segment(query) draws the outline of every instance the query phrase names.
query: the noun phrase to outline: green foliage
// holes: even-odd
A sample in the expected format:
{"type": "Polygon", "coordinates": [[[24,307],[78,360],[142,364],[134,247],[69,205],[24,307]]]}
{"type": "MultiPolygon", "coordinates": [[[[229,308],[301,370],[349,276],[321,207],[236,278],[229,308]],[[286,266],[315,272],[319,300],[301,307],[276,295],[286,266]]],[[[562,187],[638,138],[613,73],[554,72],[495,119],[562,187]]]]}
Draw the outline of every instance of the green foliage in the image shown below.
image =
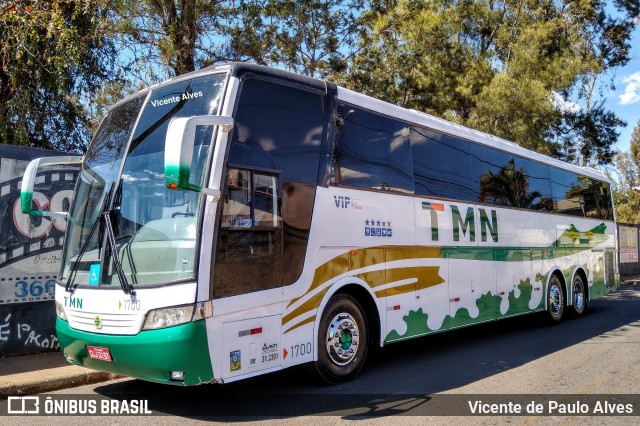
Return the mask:
{"type": "Polygon", "coordinates": [[[335,81],[347,87],[410,108],[414,108],[515,141],[524,147],[583,165],[607,164],[612,161],[618,126],[624,123],[603,107],[595,84],[607,71],[628,61],[633,20],[640,12],[638,0],[614,0],[617,17],[598,0],[314,0],[301,2],[290,0],[135,0],[96,1],[56,0],[49,1],[19,0],[0,4],[0,142],[80,151],[88,143],[90,127],[104,114],[105,107],[141,86],[221,62],[250,61],[335,81]]]}
{"type": "Polygon", "coordinates": [[[588,110],[570,111],[565,111],[561,114],[559,123],[555,123],[555,139],[558,145],[560,157],[569,162],[576,163],[582,166],[604,165],[611,163],[616,152],[613,147],[620,135],[615,128],[628,124],[621,120],[612,112],[605,109],[602,102],[598,102],[588,110]]]}
{"type": "Polygon", "coordinates": [[[308,76],[325,77],[344,72],[356,46],[356,39],[361,28],[358,17],[366,2],[362,0],[317,0],[301,2],[290,0],[249,0],[227,1],[189,0],[118,0],[111,11],[112,33],[121,49],[122,69],[137,80],[150,83],[220,62],[245,61],[282,68],[308,76]]]}
{"type": "Polygon", "coordinates": [[[629,40],[638,7],[637,2],[617,2],[621,18],[609,17],[604,3],[591,1],[489,0],[399,0],[394,2],[381,2],[362,16],[368,30],[363,33],[360,51],[342,82],[349,87],[406,107],[422,110],[514,141],[527,148],[584,165],[606,164],[610,162],[614,153],[611,147],[618,135],[615,128],[623,123],[596,101],[595,82],[606,70],[628,62],[629,40]],[[584,106],[579,110],[565,99],[572,99],[584,106]]]}
{"type": "Polygon", "coordinates": [[[636,125],[633,130],[630,142],[630,152],[632,156],[633,161],[637,167],[640,167],[640,120],[636,125]]]}
{"type": "Polygon", "coordinates": [[[103,31],[104,15],[103,1],[84,2],[65,0],[39,1],[20,0],[0,3],[0,96],[0,143],[29,146],[79,152],[85,150],[90,138],[91,115],[82,106],[112,72],[112,46],[103,31]]]}
{"type": "Polygon", "coordinates": [[[616,218],[618,222],[633,224],[640,224],[640,192],[632,188],[639,186],[639,167],[637,159],[633,153],[633,141],[631,151],[626,151],[618,153],[614,158],[613,165],[614,172],[609,174],[614,182],[613,193],[614,204],[616,209],[616,218]]]}
{"type": "Polygon", "coordinates": [[[629,151],[619,153],[614,157],[613,166],[614,172],[609,174],[614,182],[613,195],[617,221],[630,224],[640,224],[640,193],[636,188],[640,188],[640,122],[638,122],[633,131],[631,138],[629,151]]]}
{"type": "Polygon", "coordinates": [[[360,27],[358,18],[366,2],[362,0],[315,0],[302,2],[291,0],[242,0],[226,15],[234,17],[226,27],[225,32],[229,37],[229,55],[237,60],[250,61],[286,69],[293,72],[314,77],[324,77],[338,75],[346,70],[349,58],[353,56],[360,27]]]}
{"type": "Polygon", "coordinates": [[[110,32],[120,51],[119,64],[129,80],[149,84],[177,75],[196,70],[215,62],[225,59],[222,50],[215,40],[220,37],[221,24],[227,18],[223,12],[234,2],[199,0],[118,0],[111,3],[111,9],[109,14],[110,32]]]}

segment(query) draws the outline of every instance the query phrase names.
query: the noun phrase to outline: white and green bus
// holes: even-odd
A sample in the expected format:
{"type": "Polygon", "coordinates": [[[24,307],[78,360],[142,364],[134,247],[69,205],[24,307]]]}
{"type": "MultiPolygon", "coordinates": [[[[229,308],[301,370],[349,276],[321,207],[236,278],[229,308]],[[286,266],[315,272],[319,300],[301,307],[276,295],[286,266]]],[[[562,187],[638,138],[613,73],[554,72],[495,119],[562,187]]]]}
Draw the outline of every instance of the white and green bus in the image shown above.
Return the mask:
{"type": "MultiPolygon", "coordinates": [[[[513,143],[418,112],[404,109],[322,81],[254,65],[231,64],[184,75],[153,86],[114,105],[100,125],[84,159],[70,210],[60,273],[56,284],[57,338],[70,363],[156,382],[184,385],[239,380],[309,362],[325,381],[336,384],[359,374],[370,347],[523,314],[545,311],[553,323],[567,315],[582,316],[590,300],[605,296],[618,285],[615,222],[609,181],[599,171],[574,166],[524,149],[513,143]]],[[[23,182],[23,209],[31,211],[35,163],[23,182]]]]}

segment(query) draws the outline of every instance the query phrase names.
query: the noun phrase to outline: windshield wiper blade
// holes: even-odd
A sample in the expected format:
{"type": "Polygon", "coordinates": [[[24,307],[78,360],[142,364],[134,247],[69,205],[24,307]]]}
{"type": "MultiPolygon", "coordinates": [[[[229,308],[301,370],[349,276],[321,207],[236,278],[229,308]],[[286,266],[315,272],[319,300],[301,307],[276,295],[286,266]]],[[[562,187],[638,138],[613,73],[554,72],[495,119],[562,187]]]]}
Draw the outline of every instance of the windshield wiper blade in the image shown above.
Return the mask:
{"type": "Polygon", "coordinates": [[[82,257],[86,252],[89,244],[98,225],[101,221],[101,219],[97,218],[92,227],[89,234],[82,247],[77,257],[75,262],[74,262],[65,286],[65,291],[70,293],[74,292],[78,285],[77,282],[73,284],[72,283],[78,270],[78,266],[82,257]]]}
{"type": "Polygon", "coordinates": [[[102,219],[105,226],[105,231],[110,248],[114,266],[122,289],[125,294],[134,296],[136,293],[132,285],[128,281],[125,273],[122,267],[118,253],[115,236],[110,217],[110,212],[108,211],[102,214],[102,219]]]}
{"type": "MultiPolygon", "coordinates": [[[[101,216],[98,216],[93,224],[89,234],[77,256],[76,260],[72,267],[65,285],[65,291],[72,294],[80,283],[73,283],[73,280],[76,276],[80,261],[86,252],[98,225],[102,223],[101,216]]],[[[114,186],[113,181],[102,202],[102,205],[99,211],[104,211],[109,203],[114,186]]],[[[102,246],[102,232],[99,232],[98,238],[99,238],[98,250],[100,250],[102,246]]],[[[99,253],[99,259],[101,256],[99,253]]]]}

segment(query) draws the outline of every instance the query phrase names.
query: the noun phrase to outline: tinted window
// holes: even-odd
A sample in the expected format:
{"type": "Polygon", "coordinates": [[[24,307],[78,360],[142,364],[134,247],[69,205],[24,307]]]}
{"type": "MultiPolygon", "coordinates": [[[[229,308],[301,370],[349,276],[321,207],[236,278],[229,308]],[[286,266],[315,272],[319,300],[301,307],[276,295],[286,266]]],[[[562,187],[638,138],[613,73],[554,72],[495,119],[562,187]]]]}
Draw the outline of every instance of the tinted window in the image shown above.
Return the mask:
{"type": "Polygon", "coordinates": [[[338,183],[356,187],[409,193],[413,193],[413,185],[410,142],[408,126],[402,122],[347,105],[340,105],[338,110],[336,147],[334,159],[338,175],[337,179],[338,183]]]}
{"type": "Polygon", "coordinates": [[[515,173],[515,163],[513,155],[508,154],[483,145],[471,144],[470,151],[472,158],[472,175],[474,190],[477,200],[481,202],[486,203],[509,206],[515,206],[518,202],[517,190],[518,182],[515,173]]]}
{"type": "Polygon", "coordinates": [[[582,176],[578,178],[582,184],[582,197],[584,201],[584,208],[586,217],[613,220],[613,207],[611,201],[610,187],[608,183],[599,181],[582,176]]]}
{"type": "MultiPolygon", "coordinates": [[[[324,98],[318,94],[292,87],[272,83],[257,79],[250,79],[243,82],[239,104],[236,112],[233,143],[249,146],[252,150],[263,151],[271,155],[276,162],[284,181],[306,183],[315,185],[317,179],[324,118],[324,98]]],[[[246,149],[242,152],[231,152],[230,163],[239,155],[249,155],[250,149],[246,149]]],[[[265,161],[263,156],[259,161],[265,161]]]]}
{"type": "Polygon", "coordinates": [[[515,176],[523,182],[522,195],[518,207],[547,211],[553,211],[553,201],[550,177],[550,171],[548,166],[535,162],[523,159],[519,157],[515,157],[515,176]]]}
{"type": "Polygon", "coordinates": [[[469,201],[474,201],[473,186],[471,176],[471,156],[469,152],[469,142],[457,139],[421,128],[413,127],[410,134],[415,190],[416,194],[428,196],[438,196],[469,201]]]}
{"type": "Polygon", "coordinates": [[[551,178],[553,199],[554,199],[555,211],[559,213],[584,217],[584,202],[582,198],[582,185],[576,174],[555,168],[551,168],[550,173],[551,178]]]}

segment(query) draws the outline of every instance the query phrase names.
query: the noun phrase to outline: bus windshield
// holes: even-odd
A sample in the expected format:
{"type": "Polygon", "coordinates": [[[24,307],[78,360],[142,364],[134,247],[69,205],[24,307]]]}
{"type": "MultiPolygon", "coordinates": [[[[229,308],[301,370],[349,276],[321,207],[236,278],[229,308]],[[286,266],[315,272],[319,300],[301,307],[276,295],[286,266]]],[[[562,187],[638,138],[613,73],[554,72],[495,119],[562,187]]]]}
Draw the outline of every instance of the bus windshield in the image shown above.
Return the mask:
{"type": "MultiPolygon", "coordinates": [[[[76,189],[74,203],[71,210],[60,280],[74,287],[81,286],[123,285],[122,279],[135,288],[142,286],[155,286],[195,278],[196,270],[197,234],[201,197],[198,193],[179,190],[169,190],[165,187],[164,166],[164,147],[168,125],[172,118],[218,114],[226,74],[217,73],[180,81],[153,89],[148,96],[139,96],[114,108],[102,122],[88,151],[76,189]],[[115,239],[115,245],[108,244],[115,239]]],[[[199,126],[196,132],[191,181],[201,186],[207,170],[206,163],[213,139],[213,126],[199,126]]]]}

